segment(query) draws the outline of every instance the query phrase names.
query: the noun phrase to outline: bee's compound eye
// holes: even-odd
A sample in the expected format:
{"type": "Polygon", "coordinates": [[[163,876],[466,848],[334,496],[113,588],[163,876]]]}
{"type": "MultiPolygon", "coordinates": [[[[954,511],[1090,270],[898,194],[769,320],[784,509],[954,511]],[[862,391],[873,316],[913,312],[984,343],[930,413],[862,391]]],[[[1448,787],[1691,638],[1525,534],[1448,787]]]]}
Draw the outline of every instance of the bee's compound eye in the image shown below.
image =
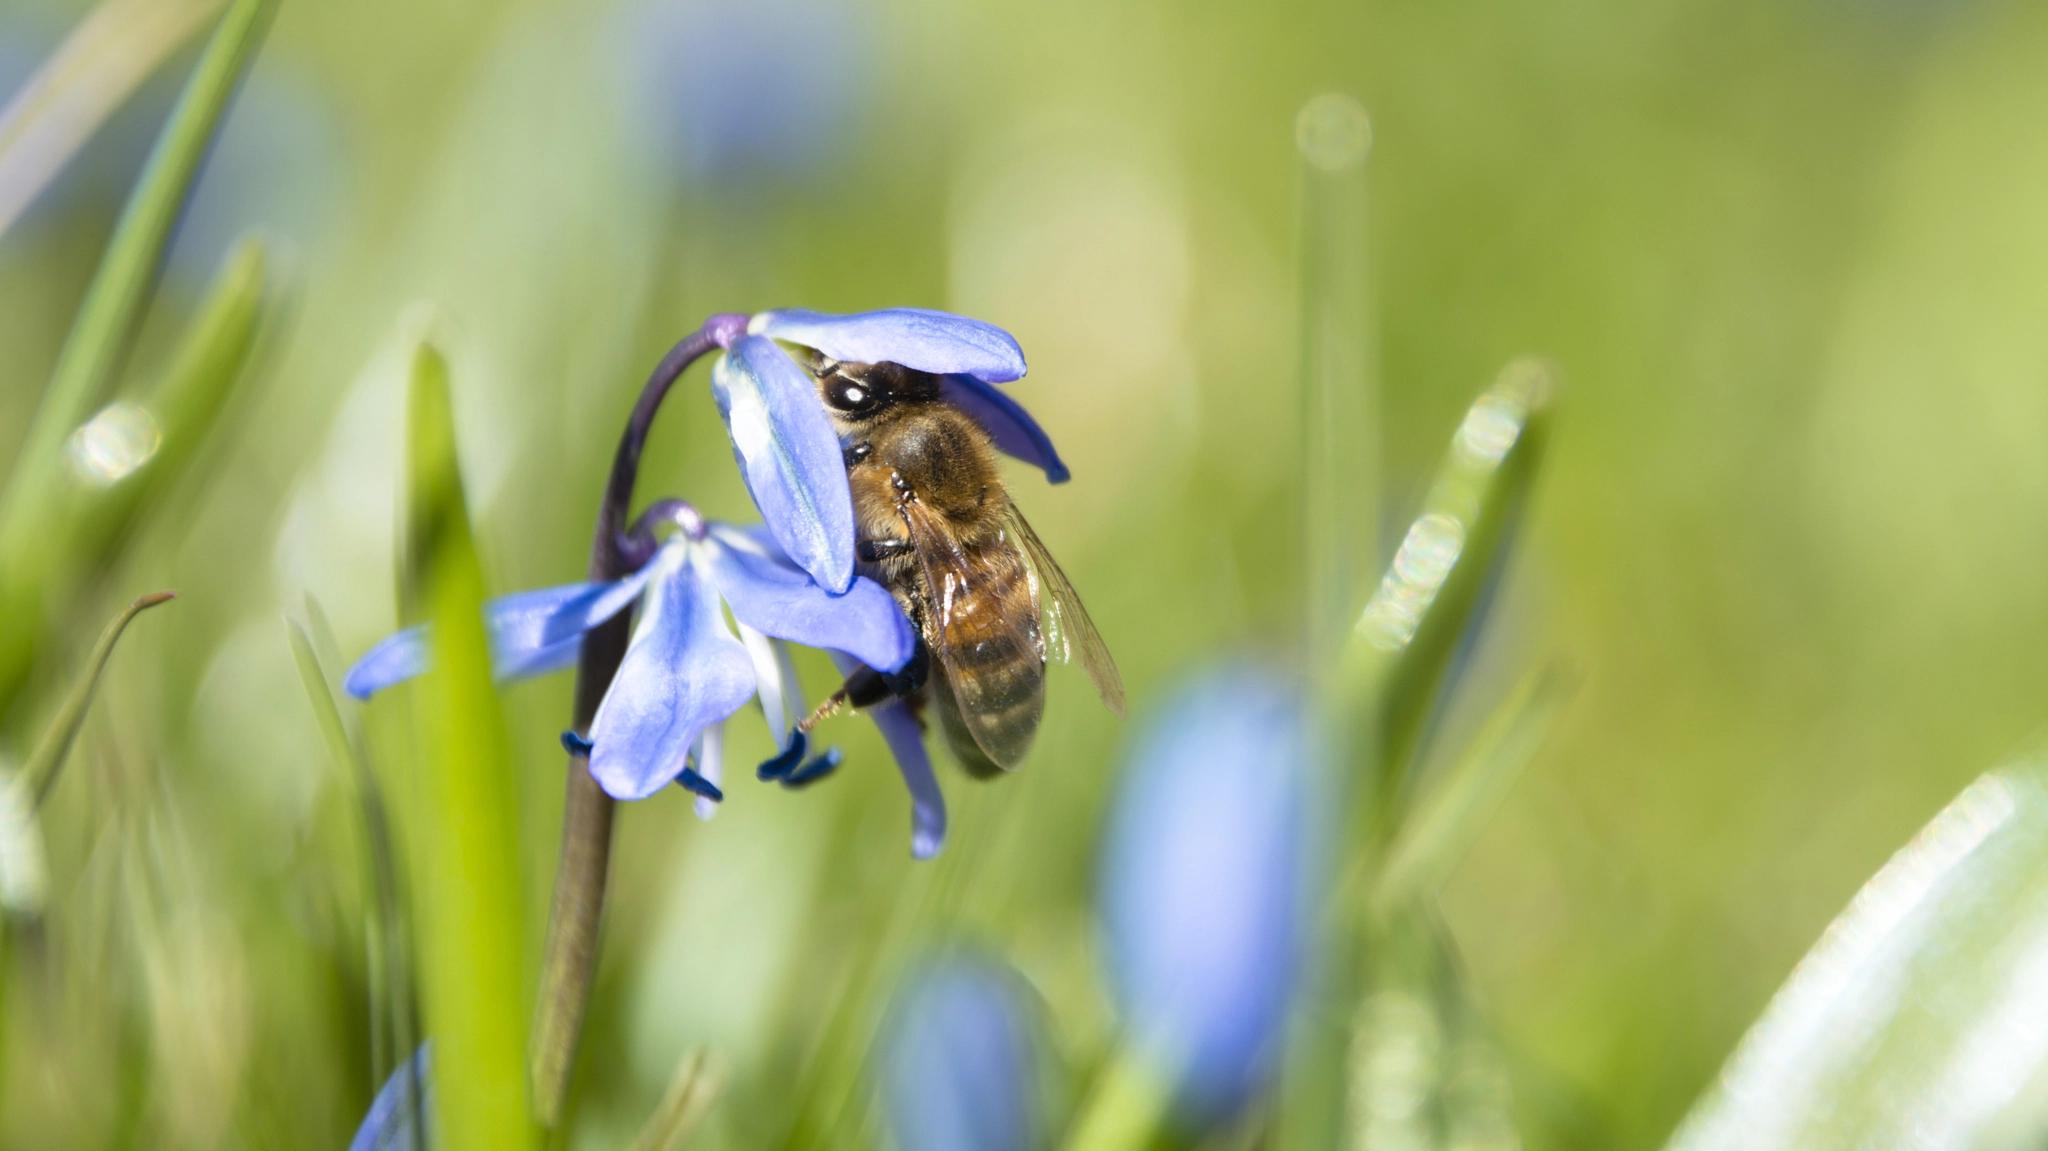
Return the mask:
{"type": "Polygon", "coordinates": [[[864,382],[841,375],[835,375],[827,381],[826,394],[830,406],[845,412],[864,412],[874,407],[876,403],[875,390],[864,382]]]}

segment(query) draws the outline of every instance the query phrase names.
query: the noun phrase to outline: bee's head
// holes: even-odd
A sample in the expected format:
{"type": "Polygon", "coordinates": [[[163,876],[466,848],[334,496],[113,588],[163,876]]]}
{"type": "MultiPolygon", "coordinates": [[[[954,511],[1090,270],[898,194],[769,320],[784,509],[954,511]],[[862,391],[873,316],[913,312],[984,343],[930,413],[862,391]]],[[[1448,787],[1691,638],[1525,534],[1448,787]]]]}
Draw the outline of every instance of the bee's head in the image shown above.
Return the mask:
{"type": "Polygon", "coordinates": [[[903,405],[936,402],[940,396],[940,377],[891,362],[859,363],[837,361],[813,352],[809,367],[818,384],[820,396],[836,422],[855,425],[866,424],[889,410],[903,405]]]}

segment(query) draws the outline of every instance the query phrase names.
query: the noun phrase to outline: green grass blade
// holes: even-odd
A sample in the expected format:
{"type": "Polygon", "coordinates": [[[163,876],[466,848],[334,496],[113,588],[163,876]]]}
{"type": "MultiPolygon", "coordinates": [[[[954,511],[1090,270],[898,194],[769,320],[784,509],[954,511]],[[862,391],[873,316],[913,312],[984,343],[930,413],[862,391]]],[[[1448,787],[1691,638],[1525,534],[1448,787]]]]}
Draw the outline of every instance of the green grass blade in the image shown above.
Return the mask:
{"type": "Polygon", "coordinates": [[[1782,1151],[1812,1147],[1977,1148],[1992,1151],[2040,1147],[2048,1126],[2048,922],[2048,747],[2039,745],[1971,784],[1869,880],[1799,964],[1670,1141],[1670,1151],[1782,1151]]]}
{"type": "Polygon", "coordinates": [[[1063,1147],[1064,1151],[1143,1151],[1148,1148],[1166,1118],[1172,1085],[1134,1053],[1126,1050],[1114,1058],[1102,1072],[1086,1105],[1082,1108],[1063,1147]]]}
{"type": "Polygon", "coordinates": [[[1297,115],[1296,140],[1301,162],[1301,348],[1302,364],[1301,455],[1303,474],[1305,652],[1310,676],[1318,685],[1325,679],[1356,607],[1353,594],[1362,575],[1376,569],[1379,460],[1372,365],[1373,334],[1367,264],[1366,163],[1371,147],[1371,125],[1363,108],[1351,96],[1328,92],[1309,101],[1297,115]]]}
{"type": "Polygon", "coordinates": [[[229,401],[250,362],[269,311],[266,249],[260,239],[246,236],[228,256],[198,316],[190,326],[160,383],[137,403],[120,402],[81,426],[70,442],[75,471],[86,485],[79,498],[68,559],[100,568],[114,561],[110,551],[133,524],[184,474],[229,401]],[[138,451],[120,444],[117,436],[100,434],[99,426],[110,419],[134,429],[129,436],[147,435],[155,448],[138,451]],[[116,450],[94,450],[104,440],[116,441],[116,450]]]}
{"type": "Polygon", "coordinates": [[[364,926],[372,1044],[370,1083],[373,1089],[390,1075],[412,1040],[405,1022],[410,1016],[409,966],[401,952],[404,933],[397,890],[396,861],[387,815],[379,786],[350,739],[312,637],[297,621],[286,619],[288,632],[298,672],[334,766],[355,802],[363,838],[363,881],[367,904],[364,926]]]}
{"type": "Polygon", "coordinates": [[[60,515],[65,502],[64,441],[108,393],[143,316],[174,224],[234,91],[254,55],[274,7],[274,0],[232,0],[180,96],[126,205],[77,314],[0,498],[0,645],[0,706],[17,693],[34,652],[35,632],[42,617],[40,572],[48,557],[64,549],[51,545],[68,533],[60,515]]]}
{"type": "Polygon", "coordinates": [[[1339,705],[1355,738],[1377,723],[1378,785],[1366,799],[1378,803],[1380,819],[1392,822],[1391,802],[1403,783],[1424,724],[1435,706],[1449,662],[1467,628],[1510,525],[1518,516],[1537,477],[1557,386],[1553,372],[1541,361],[1526,358],[1507,365],[1494,385],[1467,410],[1421,509],[1347,639],[1340,672],[1339,705]]]}
{"type": "Polygon", "coordinates": [[[222,0],[105,0],[88,15],[0,113],[0,237],[4,234],[48,183],[117,108],[221,7],[222,0]]]}
{"type": "Polygon", "coordinates": [[[656,1109],[631,1146],[631,1151],[681,1151],[694,1135],[722,1088],[722,1077],[705,1051],[699,1048],[684,1057],[656,1109]]]}
{"type": "Polygon", "coordinates": [[[1336,902],[1313,970],[1294,1012],[1276,1139],[1280,1151],[1318,1151],[1338,1144],[1349,1085],[1346,1068],[1356,1012],[1367,989],[1377,944],[1369,899],[1373,877],[1401,820],[1397,808],[1417,740],[1436,702],[1451,658],[1469,624],[1509,526],[1517,518],[1537,475],[1557,383],[1539,360],[1512,362],[1467,411],[1418,515],[1345,639],[1329,697],[1331,721],[1349,774],[1335,790],[1343,794],[1336,902]]]}
{"type": "Polygon", "coordinates": [[[141,612],[175,598],[175,592],[166,591],[147,594],[135,599],[109,622],[94,647],[86,667],[77,680],[23,770],[23,777],[33,792],[38,808],[46,800],[77,737],[104,671],[116,645],[129,624],[141,612]]]}
{"type": "Polygon", "coordinates": [[[1500,705],[1440,781],[1420,797],[1410,817],[1404,820],[1391,846],[1375,887],[1374,899],[1382,911],[1437,889],[1468,849],[1478,830],[1549,736],[1573,689],[1568,677],[1552,666],[1529,674],[1500,705]]]}
{"type": "Polygon", "coordinates": [[[422,976],[428,1031],[436,1045],[432,1075],[441,1146],[449,1151],[505,1151],[534,1145],[537,1131],[530,1116],[526,1068],[528,1005],[522,989],[523,907],[513,786],[500,706],[492,681],[488,642],[482,618],[483,579],[468,519],[457,462],[446,362],[432,346],[421,345],[414,356],[409,403],[407,499],[412,584],[432,624],[432,669],[419,683],[427,802],[424,867],[415,888],[422,893],[422,976]]]}

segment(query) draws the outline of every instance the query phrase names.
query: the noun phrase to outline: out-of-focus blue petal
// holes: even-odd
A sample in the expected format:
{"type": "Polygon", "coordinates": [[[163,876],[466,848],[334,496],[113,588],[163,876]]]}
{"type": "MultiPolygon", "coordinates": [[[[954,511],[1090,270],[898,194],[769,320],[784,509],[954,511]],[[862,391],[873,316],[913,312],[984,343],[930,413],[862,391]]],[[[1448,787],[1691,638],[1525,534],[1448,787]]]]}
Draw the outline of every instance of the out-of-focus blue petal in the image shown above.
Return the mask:
{"type": "Polygon", "coordinates": [[[579,655],[581,635],[626,608],[642,591],[654,565],[619,581],[583,583],[516,593],[490,600],[484,607],[493,650],[494,673],[501,681],[537,675],[572,666],[579,655]]]}
{"type": "Polygon", "coordinates": [[[1177,1083],[1177,1107],[1193,1122],[1224,1117],[1261,1088],[1272,1068],[1300,953],[1306,894],[1306,793],[1313,750],[1297,694],[1275,675],[1253,667],[1233,667],[1205,676],[1183,693],[1141,739],[1119,786],[1106,843],[1100,901],[1115,990],[1133,1042],[1177,1083]]]}
{"type": "Polygon", "coordinates": [[[1042,469],[1050,483],[1059,484],[1070,480],[1070,472],[1060,459],[1049,437],[1021,404],[999,390],[968,375],[954,374],[944,377],[941,386],[941,399],[970,416],[989,436],[998,450],[1042,469]]]}
{"type": "Polygon", "coordinates": [[[816,349],[837,360],[860,363],[892,362],[920,371],[942,375],[960,373],[985,383],[1005,383],[1026,375],[1025,357],[1015,339],[995,325],[945,312],[914,308],[894,308],[839,316],[794,308],[757,314],[748,326],[751,332],[816,349]]]}
{"type": "Polygon", "coordinates": [[[397,1068],[378,1091],[361,1125],[349,1144],[349,1151],[427,1151],[427,1130],[431,1127],[431,1093],[429,1089],[430,1042],[421,1045],[411,1058],[397,1068]]]}
{"type": "Polygon", "coordinates": [[[1019,976],[992,960],[961,956],[912,968],[899,988],[883,1035],[882,1094],[899,1151],[1032,1151],[1040,1145],[1039,1095],[1031,998],[1019,976]]]}
{"type": "Polygon", "coordinates": [[[591,726],[590,771],[606,792],[619,800],[637,800],[653,794],[673,781],[686,764],[686,755],[704,728],[731,715],[754,694],[754,677],[745,649],[726,627],[717,596],[681,548],[665,548],[650,567],[656,567],[631,644],[591,726]]]}
{"type": "Polygon", "coordinates": [[[865,577],[856,577],[843,595],[828,594],[804,572],[742,531],[715,524],[707,541],[695,551],[738,621],[764,634],[808,646],[849,652],[876,670],[895,672],[908,662],[915,648],[915,635],[899,605],[885,589],[865,577]]]}
{"type": "MultiPolygon", "coordinates": [[[[903,704],[896,700],[888,700],[864,710],[885,738],[912,799],[913,830],[912,849],[913,859],[924,860],[936,856],[944,846],[947,829],[947,812],[943,792],[937,779],[917,720],[903,704]]],[[[850,674],[857,662],[842,652],[831,652],[834,663],[843,674],[850,674]]]]}
{"type": "Polygon", "coordinates": [[[343,681],[344,690],[356,699],[367,700],[376,692],[425,673],[430,663],[428,630],[423,624],[399,631],[377,643],[351,666],[343,681]]]}
{"type": "Polygon", "coordinates": [[[809,374],[797,365],[771,340],[759,335],[740,338],[713,366],[712,392],[728,430],[745,484],[780,548],[829,592],[845,592],[854,578],[854,524],[842,448],[809,374]]]}

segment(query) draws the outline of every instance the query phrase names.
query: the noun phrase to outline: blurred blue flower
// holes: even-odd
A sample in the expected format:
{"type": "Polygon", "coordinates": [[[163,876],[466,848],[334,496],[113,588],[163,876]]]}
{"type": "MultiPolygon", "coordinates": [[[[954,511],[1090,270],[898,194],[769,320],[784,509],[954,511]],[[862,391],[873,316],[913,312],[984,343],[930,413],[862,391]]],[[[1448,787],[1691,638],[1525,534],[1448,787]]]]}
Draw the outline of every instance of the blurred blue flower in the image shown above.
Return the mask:
{"type": "Polygon", "coordinates": [[[712,367],[712,390],[749,492],[779,545],[824,588],[838,592],[849,585],[854,571],[854,524],[841,442],[808,366],[800,364],[778,344],[795,345],[834,361],[860,363],[888,362],[946,377],[944,395],[983,426],[999,448],[1043,468],[1055,483],[1068,476],[1048,438],[1022,407],[989,386],[1021,379],[1027,369],[1020,347],[1006,331],[983,322],[938,311],[897,308],[850,315],[832,315],[800,310],[767,311],[748,318],[744,332],[720,332],[726,352],[712,367]]]}
{"type": "Polygon", "coordinates": [[[425,1133],[431,1124],[432,1095],[429,1088],[430,1042],[421,1045],[411,1058],[397,1068],[379,1090],[349,1146],[348,1151],[425,1151],[429,1143],[425,1133]]]}
{"type": "Polygon", "coordinates": [[[954,956],[914,968],[902,981],[883,1034],[881,1085],[885,1108],[899,1151],[1030,1151],[1042,1142],[1032,1000],[1025,983],[1005,965],[979,957],[954,956]]]}
{"type": "Polygon", "coordinates": [[[1142,737],[1127,767],[1112,809],[1101,876],[1100,907],[1116,995],[1133,1051],[1174,1085],[1176,1111],[1198,1125],[1227,1116],[1261,1088],[1273,1067],[1302,950],[1307,901],[1307,791],[1313,748],[1298,692],[1274,673],[1254,666],[1232,666],[1208,674],[1186,689],[1142,737]]]}
{"type": "Polygon", "coordinates": [[[862,7],[850,0],[642,0],[625,8],[618,29],[627,102],[646,140],[647,151],[678,177],[694,182],[745,185],[767,178],[802,179],[822,172],[852,137],[875,58],[862,7]]]}
{"type": "MultiPolygon", "coordinates": [[[[496,673],[505,680],[544,674],[576,663],[583,633],[639,602],[638,618],[625,657],[593,720],[588,744],[564,737],[589,755],[590,771],[608,794],[623,800],[643,799],[675,781],[710,801],[719,800],[724,720],[758,694],[773,726],[788,739],[801,706],[792,665],[780,640],[844,652],[879,670],[898,671],[912,657],[916,638],[896,601],[877,583],[856,577],[842,594],[827,592],[791,563],[766,534],[703,521],[686,505],[671,502],[653,509],[678,527],[638,571],[622,580],[574,584],[504,596],[485,605],[496,673]],[[739,639],[726,626],[721,603],[739,624],[739,639]]],[[[427,670],[431,643],[424,625],[403,630],[376,645],[349,670],[343,685],[360,699],[427,670]]],[[[784,782],[800,786],[838,763],[836,752],[782,774],[784,782]]]]}

